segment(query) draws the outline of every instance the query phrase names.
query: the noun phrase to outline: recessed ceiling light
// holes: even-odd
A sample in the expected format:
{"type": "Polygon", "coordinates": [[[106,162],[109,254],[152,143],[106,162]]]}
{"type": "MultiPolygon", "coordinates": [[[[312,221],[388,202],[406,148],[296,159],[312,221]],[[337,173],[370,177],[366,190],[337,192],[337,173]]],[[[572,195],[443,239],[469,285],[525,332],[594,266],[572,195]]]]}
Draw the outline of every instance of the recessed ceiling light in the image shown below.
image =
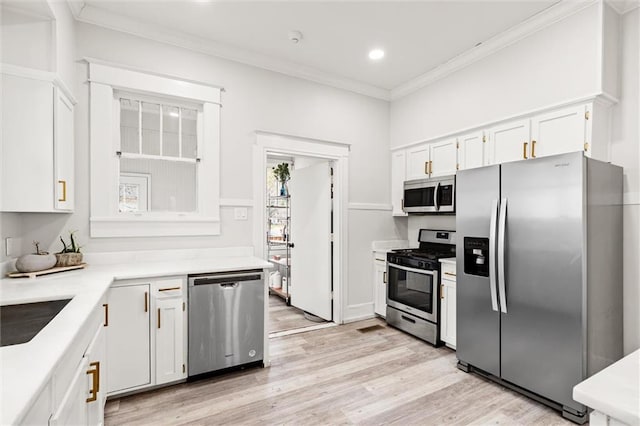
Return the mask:
{"type": "Polygon", "coordinates": [[[372,60],[379,60],[383,58],[385,54],[385,52],[381,49],[374,49],[369,52],[369,58],[372,60]]]}

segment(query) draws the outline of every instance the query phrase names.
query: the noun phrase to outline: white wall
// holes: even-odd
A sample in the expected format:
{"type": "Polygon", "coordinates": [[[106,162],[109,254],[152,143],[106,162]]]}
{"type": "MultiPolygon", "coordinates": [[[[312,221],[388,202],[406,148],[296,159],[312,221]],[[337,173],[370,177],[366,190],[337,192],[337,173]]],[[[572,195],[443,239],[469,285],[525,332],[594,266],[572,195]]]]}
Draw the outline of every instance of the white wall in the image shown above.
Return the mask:
{"type": "MultiPolygon", "coordinates": [[[[597,93],[601,90],[603,81],[613,92],[619,84],[620,102],[612,108],[612,128],[611,161],[624,167],[624,350],[626,354],[640,347],[640,207],[640,138],[639,131],[640,115],[638,106],[640,77],[639,62],[639,8],[620,17],[620,33],[605,37],[605,44],[618,37],[620,62],[616,65],[604,64],[604,77],[600,71],[597,37],[599,25],[597,4],[580,12],[420,90],[391,104],[391,146],[396,147],[450,133],[525,112],[597,93]],[[618,84],[613,84],[609,74],[616,71],[620,74],[618,84]]],[[[407,219],[409,244],[417,246],[417,231],[422,228],[455,229],[455,218],[443,216],[412,216],[407,219]]],[[[607,61],[614,60],[617,52],[606,51],[604,56],[607,61]]],[[[608,15],[607,22],[613,28],[618,20],[608,15]]]]}
{"type": "Polygon", "coordinates": [[[591,6],[558,23],[552,25],[449,76],[391,103],[391,146],[395,147],[436,137],[505,118],[516,114],[594,93],[599,89],[598,54],[597,48],[598,6],[591,6]]]}
{"type": "Polygon", "coordinates": [[[640,9],[636,9],[621,16],[620,51],[621,55],[619,64],[620,80],[620,102],[612,108],[612,136],[611,161],[624,167],[624,205],[623,209],[624,223],[624,285],[623,289],[624,299],[624,353],[629,353],[640,347],[640,110],[639,106],[640,98],[640,9]]]}
{"type": "MultiPolygon", "coordinates": [[[[76,27],[76,58],[91,57],[174,76],[224,86],[221,128],[221,198],[226,199],[252,199],[252,146],[255,141],[254,131],[261,130],[351,144],[350,157],[349,196],[351,202],[389,204],[389,171],[388,160],[389,106],[387,102],[217,58],[91,25],[78,23],[76,27]]],[[[240,246],[252,246],[252,213],[250,208],[248,221],[233,220],[233,206],[221,207],[221,235],[214,237],[165,238],[95,239],[89,237],[89,131],[87,71],[86,64],[77,64],[75,71],[75,91],[79,102],[76,109],[76,209],[73,215],[22,214],[23,242],[36,238],[54,250],[58,249],[57,236],[70,230],[78,230],[77,237],[87,252],[158,249],[240,246]]],[[[375,240],[396,239],[407,231],[397,230],[388,211],[350,211],[348,240],[349,276],[346,305],[356,307],[345,312],[345,320],[360,313],[362,304],[369,304],[372,315],[371,241],[375,240]]]]}
{"type": "Polygon", "coordinates": [[[2,62],[45,71],[53,71],[54,60],[51,47],[53,27],[53,23],[50,19],[42,17],[36,17],[15,10],[0,4],[0,49],[2,62]]]}

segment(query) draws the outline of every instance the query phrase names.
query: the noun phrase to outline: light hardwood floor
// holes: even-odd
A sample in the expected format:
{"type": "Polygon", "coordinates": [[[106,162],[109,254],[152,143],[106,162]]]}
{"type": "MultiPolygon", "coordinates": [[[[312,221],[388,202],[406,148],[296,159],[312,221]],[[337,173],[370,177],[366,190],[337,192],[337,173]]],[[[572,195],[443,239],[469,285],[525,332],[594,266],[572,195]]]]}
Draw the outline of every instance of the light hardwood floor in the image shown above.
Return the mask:
{"type": "Polygon", "coordinates": [[[456,368],[455,352],[446,348],[436,348],[389,327],[381,320],[374,319],[336,327],[271,339],[271,368],[253,368],[191,383],[177,385],[108,402],[106,408],[106,425],[163,424],[279,424],[302,425],[331,424],[400,424],[404,425],[481,424],[563,424],[572,425],[556,412],[538,403],[479,377],[462,372],[456,368]]]}
{"type": "Polygon", "coordinates": [[[285,300],[276,295],[269,295],[269,320],[268,333],[283,331],[301,328],[319,324],[305,318],[303,311],[291,306],[287,306],[285,300]]]}

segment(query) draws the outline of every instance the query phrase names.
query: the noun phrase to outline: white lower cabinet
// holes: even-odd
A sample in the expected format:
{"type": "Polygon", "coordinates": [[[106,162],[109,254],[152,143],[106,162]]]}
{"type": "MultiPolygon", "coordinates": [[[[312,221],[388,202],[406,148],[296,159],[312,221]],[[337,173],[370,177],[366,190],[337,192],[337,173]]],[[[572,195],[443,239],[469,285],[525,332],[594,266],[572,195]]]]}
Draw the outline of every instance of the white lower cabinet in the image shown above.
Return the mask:
{"type": "Polygon", "coordinates": [[[127,286],[118,286],[110,288],[108,297],[107,356],[109,367],[107,371],[108,394],[151,384],[150,355],[150,283],[144,283],[127,286]]]}
{"type": "Polygon", "coordinates": [[[87,379],[87,372],[89,365],[88,359],[83,357],[74,375],[66,393],[61,403],[49,421],[49,425],[54,426],[61,425],[84,425],[88,424],[87,396],[87,390],[88,386],[87,379]]]}
{"type": "Polygon", "coordinates": [[[447,263],[442,263],[442,268],[441,287],[440,291],[441,297],[440,303],[441,309],[441,340],[448,346],[454,349],[456,348],[456,275],[456,268],[455,264],[447,263]]]}
{"type": "Polygon", "coordinates": [[[156,384],[161,384],[176,381],[185,377],[186,369],[186,352],[185,348],[186,336],[186,316],[185,303],[180,293],[176,296],[160,296],[156,297],[155,304],[157,315],[157,320],[155,330],[156,339],[155,342],[155,358],[156,384]]]}
{"type": "Polygon", "coordinates": [[[374,259],[374,313],[382,317],[386,317],[387,282],[386,261],[376,256],[374,259]]]}
{"type": "Polygon", "coordinates": [[[108,339],[108,395],[115,395],[175,381],[186,378],[187,325],[186,308],[186,277],[169,277],[156,279],[144,282],[136,281],[126,281],[116,282],[109,291],[108,304],[109,314],[108,339]]]}

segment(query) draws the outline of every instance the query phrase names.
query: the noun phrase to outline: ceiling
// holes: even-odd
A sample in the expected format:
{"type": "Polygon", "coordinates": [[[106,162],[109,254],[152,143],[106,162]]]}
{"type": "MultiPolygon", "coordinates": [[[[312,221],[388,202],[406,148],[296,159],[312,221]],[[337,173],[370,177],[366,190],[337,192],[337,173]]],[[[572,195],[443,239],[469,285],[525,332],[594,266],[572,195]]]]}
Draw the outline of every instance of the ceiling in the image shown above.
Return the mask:
{"type": "Polygon", "coordinates": [[[241,52],[244,57],[254,54],[273,61],[285,61],[292,65],[355,81],[384,90],[390,90],[431,70],[529,18],[558,2],[558,0],[532,0],[490,1],[472,0],[450,1],[266,1],[211,1],[87,0],[77,15],[82,21],[83,15],[92,16],[91,21],[100,25],[100,20],[119,16],[154,27],[193,37],[241,52]],[[368,57],[368,52],[375,47],[384,49],[386,55],[381,61],[373,62],[368,57]],[[301,42],[294,44],[287,38],[290,30],[300,30],[304,36],[301,42]]]}

